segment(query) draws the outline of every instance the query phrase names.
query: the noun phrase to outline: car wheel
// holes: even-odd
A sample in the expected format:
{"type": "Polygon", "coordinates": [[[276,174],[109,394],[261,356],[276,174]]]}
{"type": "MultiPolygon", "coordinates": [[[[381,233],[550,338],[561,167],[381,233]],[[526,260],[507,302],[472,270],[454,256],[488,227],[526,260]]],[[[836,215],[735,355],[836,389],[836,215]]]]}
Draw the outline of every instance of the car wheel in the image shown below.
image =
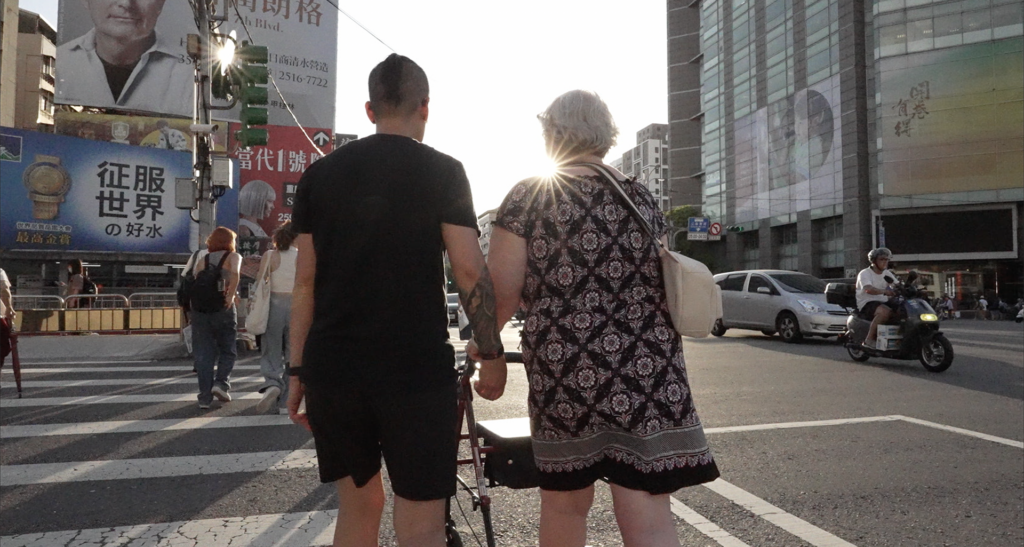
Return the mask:
{"type": "Polygon", "coordinates": [[[717,337],[720,337],[724,335],[728,329],[724,325],[721,319],[717,319],[711,331],[711,334],[717,337]]]}
{"type": "Polygon", "coordinates": [[[799,341],[802,337],[800,330],[798,321],[795,315],[790,312],[783,312],[778,316],[776,324],[776,329],[783,341],[787,343],[794,343],[799,341]]]}

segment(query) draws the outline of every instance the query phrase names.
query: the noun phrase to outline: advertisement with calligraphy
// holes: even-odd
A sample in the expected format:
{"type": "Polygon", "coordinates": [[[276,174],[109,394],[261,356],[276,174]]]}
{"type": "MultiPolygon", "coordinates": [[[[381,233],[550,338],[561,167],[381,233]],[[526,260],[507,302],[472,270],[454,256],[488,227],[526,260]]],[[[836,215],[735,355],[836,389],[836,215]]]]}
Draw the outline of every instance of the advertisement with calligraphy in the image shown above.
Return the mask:
{"type": "MultiPolygon", "coordinates": [[[[174,208],[175,179],[192,177],[191,153],[142,148],[0,127],[0,247],[11,249],[184,253],[189,251],[190,212],[174,208]]],[[[237,226],[237,191],[232,190],[218,201],[218,223],[233,229],[237,226]]]]}
{"type": "MultiPolygon", "coordinates": [[[[57,111],[54,116],[55,120],[55,133],[80,138],[170,150],[191,150],[192,144],[190,128],[191,120],[182,118],[103,114],[87,112],[57,111]]],[[[225,151],[227,142],[227,122],[221,122],[213,135],[214,151],[225,151]]]]}
{"type": "Polygon", "coordinates": [[[879,173],[885,195],[914,195],[1019,188],[1024,175],[1024,38],[1010,38],[1001,40],[940,49],[879,60],[880,95],[878,133],[880,142],[879,173]]]}
{"type": "MultiPolygon", "coordinates": [[[[120,51],[116,47],[125,27],[122,2],[60,0],[55,75],[55,103],[150,113],[167,116],[191,117],[194,103],[194,66],[186,52],[187,35],[198,33],[190,1],[143,2],[133,3],[132,32],[148,36],[149,49],[125,46],[120,51]],[[96,47],[98,38],[109,48],[113,43],[114,51],[96,47]]],[[[333,127],[337,76],[336,72],[338,11],[328,0],[235,0],[211,3],[215,7],[229,6],[229,18],[216,29],[225,36],[234,31],[239,43],[244,40],[269,48],[269,72],[283,94],[284,101],[270,85],[269,121],[276,125],[295,124],[285,105],[290,106],[301,124],[313,127],[333,127]]],[[[237,120],[237,108],[224,116],[237,120]]]]}
{"type": "MultiPolygon", "coordinates": [[[[233,139],[240,125],[232,123],[229,129],[229,147],[232,151],[231,157],[237,159],[237,170],[240,175],[238,199],[238,216],[239,252],[246,257],[257,257],[270,248],[270,238],[277,227],[290,220],[297,183],[306,168],[321,157],[320,152],[326,154],[331,151],[330,129],[306,129],[310,137],[304,136],[302,128],[286,126],[269,126],[268,146],[257,146],[241,150],[233,139]],[[310,138],[320,147],[319,153],[310,142],[310,138]]],[[[243,274],[249,273],[250,259],[243,266],[243,274]]]]}

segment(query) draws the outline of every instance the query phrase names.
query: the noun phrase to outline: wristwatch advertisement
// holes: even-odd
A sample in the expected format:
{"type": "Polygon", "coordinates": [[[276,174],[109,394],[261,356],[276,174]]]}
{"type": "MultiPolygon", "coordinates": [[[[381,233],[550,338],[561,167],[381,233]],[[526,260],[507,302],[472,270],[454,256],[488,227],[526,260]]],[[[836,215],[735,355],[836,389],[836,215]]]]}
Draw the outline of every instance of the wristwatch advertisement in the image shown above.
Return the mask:
{"type": "Polygon", "coordinates": [[[67,171],[61,166],[61,159],[56,156],[37,154],[34,162],[27,167],[23,174],[23,182],[28,192],[28,196],[33,205],[33,218],[41,220],[53,220],[58,216],[60,203],[64,202],[65,196],[71,185],[71,178],[67,171]]]}

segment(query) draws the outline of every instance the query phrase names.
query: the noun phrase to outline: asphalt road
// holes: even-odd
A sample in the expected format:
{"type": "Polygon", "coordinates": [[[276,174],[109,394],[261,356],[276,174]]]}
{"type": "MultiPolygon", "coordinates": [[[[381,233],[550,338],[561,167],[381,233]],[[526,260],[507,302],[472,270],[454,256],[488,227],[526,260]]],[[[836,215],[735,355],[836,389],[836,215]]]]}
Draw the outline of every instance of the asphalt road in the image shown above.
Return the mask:
{"type": "MultiPolygon", "coordinates": [[[[793,346],[755,332],[731,330],[724,337],[684,341],[689,377],[697,405],[722,474],[722,481],[676,492],[674,506],[680,538],[686,546],[1018,546],[1024,544],[1024,339],[1021,326],[1008,322],[956,321],[943,324],[957,354],[952,367],[942,374],[929,373],[915,361],[872,360],[855,364],[836,343],[817,339],[793,346]]],[[[85,545],[151,545],[207,545],[288,546],[327,545],[336,502],[332,486],[319,484],[307,432],[274,416],[255,416],[255,396],[256,359],[243,358],[235,374],[235,401],[207,413],[196,408],[194,379],[187,361],[25,363],[25,399],[16,399],[9,367],[4,367],[0,389],[0,541],[3,547],[85,545]],[[224,420],[201,422],[183,420],[212,417],[224,420]]],[[[492,490],[498,545],[535,545],[539,497],[535,490],[492,490]]],[[[526,416],[526,380],[522,366],[512,365],[505,396],[497,402],[476,401],[478,420],[526,416]]],[[[620,545],[607,486],[600,484],[591,517],[590,546],[620,545]]],[[[385,518],[380,544],[395,545],[389,518],[385,518]]],[[[475,542],[456,505],[455,511],[468,546],[475,542]]],[[[481,519],[459,498],[478,534],[481,519]]],[[[518,332],[510,328],[504,334],[507,349],[514,347],[518,332]]]]}

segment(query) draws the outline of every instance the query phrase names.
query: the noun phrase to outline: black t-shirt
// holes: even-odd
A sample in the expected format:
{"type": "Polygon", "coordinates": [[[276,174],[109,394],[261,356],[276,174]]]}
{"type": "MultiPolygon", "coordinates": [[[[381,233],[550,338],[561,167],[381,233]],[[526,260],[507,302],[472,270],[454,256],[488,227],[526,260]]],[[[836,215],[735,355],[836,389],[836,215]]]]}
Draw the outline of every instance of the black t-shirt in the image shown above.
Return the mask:
{"type": "Polygon", "coordinates": [[[115,65],[100,59],[105,71],[109,87],[116,102],[120,96],[137,63],[125,66],[115,65]]]}
{"type": "Polygon", "coordinates": [[[452,345],[448,342],[448,323],[441,223],[478,228],[469,185],[462,163],[406,136],[376,134],[347,144],[310,166],[299,181],[292,219],[297,232],[312,234],[317,263],[314,288],[314,317],[304,350],[302,372],[305,382],[367,381],[394,389],[454,381],[452,345]]]}

